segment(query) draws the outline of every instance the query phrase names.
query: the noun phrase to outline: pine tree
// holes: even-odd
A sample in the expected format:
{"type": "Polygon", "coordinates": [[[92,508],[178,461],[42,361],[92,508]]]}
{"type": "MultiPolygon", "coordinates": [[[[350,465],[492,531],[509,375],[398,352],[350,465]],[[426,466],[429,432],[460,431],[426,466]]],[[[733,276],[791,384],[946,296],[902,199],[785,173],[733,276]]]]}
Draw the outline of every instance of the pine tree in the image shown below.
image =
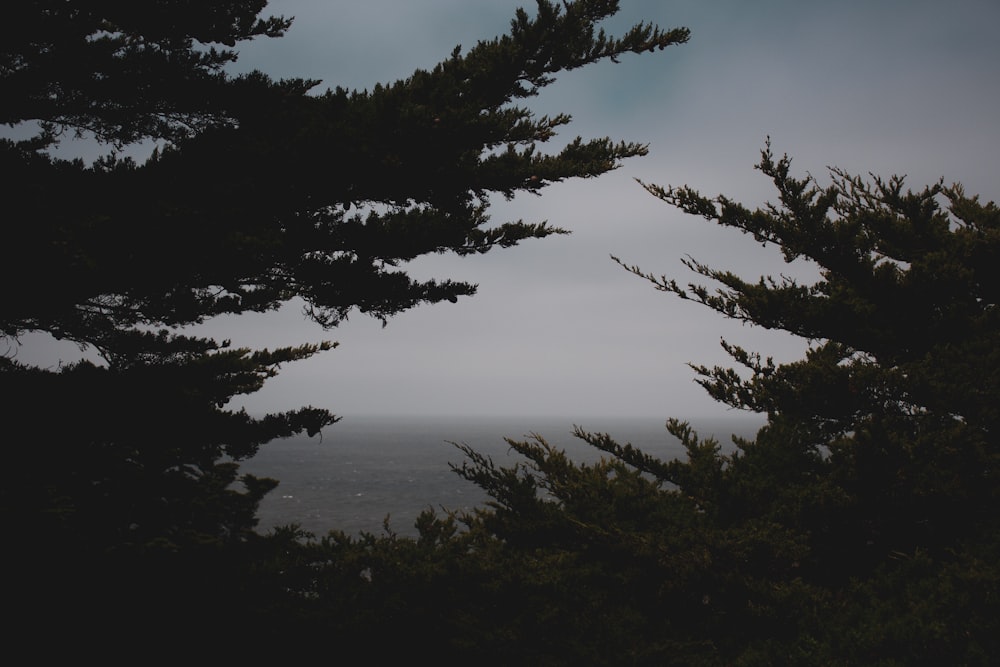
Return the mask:
{"type": "MultiPolygon", "coordinates": [[[[550,625],[542,655],[557,664],[576,651],[588,652],[591,664],[988,664],[997,651],[1000,546],[997,421],[1000,333],[998,314],[1000,210],[942,182],[911,192],[900,177],[868,181],[834,168],[829,186],[791,176],[788,156],[777,159],[767,147],[757,168],[773,181],[779,202],[753,211],[724,196],[708,198],[688,187],[645,186],[650,193],[685,212],[737,230],[780,249],[786,260],[807,259],[818,267],[818,280],[807,285],[788,277],[748,280],[689,258],[686,266],[718,286],[688,285],[626,265],[662,291],[703,304],[728,318],[796,334],[811,342],[804,360],[780,364],[724,341],[737,368],[693,366],[704,389],[725,405],[767,415],[767,423],[752,440],[737,439],[729,453],[675,419],[667,427],[685,448],[687,458],[663,462],[605,434],[578,431],[578,436],[608,456],[597,464],[577,464],[541,439],[509,442],[526,460],[510,469],[463,447],[468,459],[458,472],[490,493],[491,506],[464,517],[471,539],[481,539],[472,560],[498,578],[500,566],[526,596],[545,589],[545,602],[521,609],[518,624],[495,621],[515,636],[533,623],[550,625]]],[[[469,595],[492,595],[487,587],[469,595]]]]}
{"type": "Polygon", "coordinates": [[[730,406],[767,414],[768,423],[752,443],[743,443],[735,455],[717,458],[723,472],[706,493],[726,526],[765,521],[794,535],[800,554],[781,578],[815,586],[814,601],[823,601],[827,615],[804,623],[803,631],[844,661],[915,664],[985,664],[996,650],[998,495],[998,398],[1000,394],[1000,273],[996,270],[1000,241],[1000,209],[941,181],[917,191],[905,190],[903,177],[864,179],[833,168],[830,186],[790,176],[790,159],[774,157],[768,145],[757,168],[774,182],[780,202],[754,212],[723,196],[708,200],[689,188],[646,187],[651,193],[684,211],[739,230],[761,242],[778,246],[788,262],[802,257],[817,265],[821,278],[812,284],[768,277],[751,282],[692,260],[687,266],[722,286],[715,292],[646,274],[659,289],[695,300],[731,318],[792,333],[812,342],[805,360],[780,365],[731,344],[724,347],[743,370],[694,366],[709,394],[730,406]]]}
{"type": "Polygon", "coordinates": [[[312,436],[337,419],[328,410],[309,407],[259,418],[225,408],[232,397],[256,391],[280,366],[332,348],[330,342],[259,352],[188,335],[181,328],[216,317],[272,310],[297,299],[322,327],[334,327],[356,310],[383,320],[411,307],[473,295],[475,285],[447,280],[413,281],[399,265],[428,253],[476,254],[565,231],[540,222],[489,222],[489,197],[535,192],[563,179],[596,177],[647,151],[643,144],[579,138],[550,155],[540,148],[571,120],[566,114],[538,118],[525,104],[563,71],[685,42],[688,32],[640,24],[616,39],[597,27],[619,9],[617,1],[538,2],[536,16],[518,10],[507,35],[455,51],[434,69],[364,91],[329,90],[316,94],[316,80],[273,80],[261,71],[235,77],[225,71],[241,41],[283,35],[291,21],[260,15],[266,2],[24,2],[9,10],[0,45],[0,123],[38,130],[29,140],[0,140],[0,180],[7,221],[0,251],[0,333],[15,344],[24,335],[42,332],[98,352],[100,363],[82,362],[54,369],[25,365],[12,353],[0,360],[0,383],[6,401],[5,440],[16,474],[3,484],[1,514],[23,537],[11,551],[27,597],[41,605],[66,600],[62,585],[116,576],[139,562],[200,563],[157,586],[161,595],[196,570],[201,583],[227,569],[222,553],[253,541],[257,502],[275,483],[239,474],[237,465],[265,442],[305,431],[312,436]],[[54,158],[51,148],[75,137],[91,138],[109,151],[92,163],[54,158]],[[156,143],[155,153],[141,164],[120,156],[120,149],[137,142],[156,143]]]}

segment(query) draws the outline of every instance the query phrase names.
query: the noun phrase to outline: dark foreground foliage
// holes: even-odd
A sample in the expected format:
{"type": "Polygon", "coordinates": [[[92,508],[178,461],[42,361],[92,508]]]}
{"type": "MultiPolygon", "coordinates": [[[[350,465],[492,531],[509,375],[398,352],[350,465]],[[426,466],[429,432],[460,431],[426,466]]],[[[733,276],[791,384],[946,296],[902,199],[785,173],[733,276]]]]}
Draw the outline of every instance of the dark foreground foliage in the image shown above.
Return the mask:
{"type": "Polygon", "coordinates": [[[413,281],[396,265],[430,252],[480,253],[558,231],[541,223],[486,224],[488,196],[536,190],[564,178],[598,176],[646,147],[603,140],[573,142],[552,156],[537,150],[569,117],[537,118],[516,102],[539,92],[560,71],[684,41],[688,33],[640,26],[615,40],[594,29],[618,3],[582,0],[561,5],[540,1],[535,19],[519,11],[508,35],[453,55],[434,70],[370,91],[308,94],[315,82],[226,75],[234,45],[249,38],[281,36],[289,22],[259,17],[264,2],[26,2],[12,10],[0,41],[0,123],[36,123],[34,139],[0,142],[0,170],[7,217],[0,266],[7,289],[0,304],[0,333],[12,340],[41,331],[95,350],[100,360],[49,369],[0,358],[8,473],[3,486],[5,639],[29,647],[40,662],[49,651],[103,657],[126,652],[136,663],[173,651],[195,662],[212,652],[222,658],[363,655],[376,665],[427,657],[440,664],[567,665],[990,664],[1000,652],[998,508],[998,209],[943,183],[910,193],[897,178],[868,182],[835,170],[829,187],[789,175],[789,160],[764,152],[759,168],[777,187],[779,203],[753,212],[724,197],[706,198],[687,188],[646,188],[668,203],[815,263],[822,275],[813,285],[772,277],[750,282],[691,260],[688,267],[721,286],[715,291],[631,270],[661,289],[749,323],[789,331],[813,343],[805,360],[781,365],[726,343],[738,369],[694,367],[707,391],[727,405],[767,414],[768,425],[730,454],[673,420],[667,426],[687,447],[687,460],[658,461],[604,434],[578,433],[607,456],[600,464],[578,465],[542,441],[510,442],[525,462],[508,470],[468,449],[458,473],[490,493],[491,506],[468,515],[420,517],[420,537],[256,534],[256,504],[275,482],[241,475],[236,464],[273,438],[320,430],[336,417],[313,407],[257,418],[225,408],[231,398],[257,390],[281,365],[327,350],[330,343],[256,352],[178,333],[178,327],[300,300],[317,323],[331,327],[356,309],[383,318],[418,304],[454,300],[475,290],[462,282],[413,281]],[[78,130],[114,148],[147,138],[162,148],[141,166],[111,154],[91,164],[57,159],[47,149],[78,130]]]}
{"type": "Polygon", "coordinates": [[[708,199],[687,188],[647,188],[670,204],[778,246],[788,259],[804,257],[818,264],[821,278],[808,286],[784,279],[748,282],[692,261],[692,269],[722,284],[716,292],[645,274],[659,289],[701,302],[729,317],[790,331],[813,341],[805,360],[779,365],[726,343],[742,370],[695,367],[705,388],[730,406],[767,413],[768,421],[753,441],[738,441],[730,454],[676,420],[667,427],[687,447],[687,460],[660,461],[602,434],[578,432],[578,436],[607,455],[599,464],[579,465],[541,440],[510,443],[525,459],[513,468],[499,467],[469,448],[458,473],[487,490],[491,506],[466,517],[421,517],[419,539],[332,536],[298,550],[290,588],[313,609],[315,625],[351,642],[399,637],[399,655],[424,654],[463,664],[892,665],[990,665],[1000,653],[1000,562],[997,439],[999,209],[941,184],[910,193],[897,178],[869,183],[834,170],[830,187],[790,177],[788,158],[775,159],[768,149],[758,167],[778,188],[779,203],[753,212],[723,197],[708,199]]]}
{"type": "Polygon", "coordinates": [[[276,627],[297,627],[280,614],[286,589],[299,590],[260,563],[279,559],[292,542],[255,535],[257,502],[276,482],[241,474],[237,465],[269,441],[302,433],[315,435],[338,419],[325,408],[306,407],[260,417],[231,408],[230,400],[256,391],[283,365],[332,349],[332,342],[256,351],[193,335],[184,328],[224,316],[270,311],[294,301],[322,327],[333,327],[356,311],[384,320],[408,308],[472,296],[477,286],[457,281],[410,278],[404,264],[432,253],[480,254],[564,231],[542,222],[490,221],[490,198],[536,193],[563,179],[596,177],[647,151],[642,143],[577,138],[550,152],[543,150],[571,116],[537,117],[525,104],[564,71],[684,43],[689,33],[641,23],[614,38],[598,27],[619,9],[616,1],[537,2],[534,15],[518,10],[507,34],[452,53],[436,67],[369,91],[316,90],[319,81],[272,79],[264,73],[230,74],[237,46],[251,39],[282,37],[291,20],[262,16],[267,1],[190,0],[31,0],[11,6],[0,29],[0,123],[17,129],[0,143],[0,193],[4,208],[0,306],[0,394],[4,400],[3,444],[9,471],[0,490],[0,518],[7,531],[0,588],[11,624],[4,636],[31,641],[58,635],[69,652],[82,637],[107,649],[135,636],[152,648],[257,632],[274,638],[276,627]],[[42,367],[17,358],[24,337],[48,336],[75,343],[91,354],[87,361],[42,367]],[[91,161],[61,159],[57,148],[82,137],[104,153],[91,161]],[[138,141],[157,145],[142,164],[122,155],[138,141]]]}

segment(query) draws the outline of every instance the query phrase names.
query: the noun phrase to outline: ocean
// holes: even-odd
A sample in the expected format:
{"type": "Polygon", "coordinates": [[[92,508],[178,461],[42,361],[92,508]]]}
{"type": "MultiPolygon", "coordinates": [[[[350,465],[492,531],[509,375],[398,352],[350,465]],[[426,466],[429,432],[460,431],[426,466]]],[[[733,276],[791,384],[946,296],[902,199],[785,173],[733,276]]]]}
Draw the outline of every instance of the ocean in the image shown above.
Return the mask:
{"type": "MultiPolygon", "coordinates": [[[[492,457],[498,465],[511,465],[520,459],[503,438],[519,440],[538,434],[579,462],[594,462],[603,454],[572,435],[574,424],[592,432],[608,433],[622,444],[628,443],[666,460],[684,454],[679,442],[666,431],[664,418],[648,418],[454,417],[401,417],[350,416],[324,430],[322,439],[302,437],[276,441],[262,447],[257,455],[240,466],[244,472],[279,479],[280,485],[261,502],[259,531],[294,523],[318,536],[335,529],[354,535],[364,531],[381,535],[386,515],[392,531],[401,536],[415,536],[414,520],[423,509],[468,510],[481,505],[488,499],[484,492],[452,471],[448,463],[461,464],[465,455],[451,443],[462,443],[492,457]]],[[[763,421],[757,417],[745,415],[729,419],[689,420],[701,437],[715,436],[723,447],[731,446],[731,434],[751,437],[763,421]]]]}

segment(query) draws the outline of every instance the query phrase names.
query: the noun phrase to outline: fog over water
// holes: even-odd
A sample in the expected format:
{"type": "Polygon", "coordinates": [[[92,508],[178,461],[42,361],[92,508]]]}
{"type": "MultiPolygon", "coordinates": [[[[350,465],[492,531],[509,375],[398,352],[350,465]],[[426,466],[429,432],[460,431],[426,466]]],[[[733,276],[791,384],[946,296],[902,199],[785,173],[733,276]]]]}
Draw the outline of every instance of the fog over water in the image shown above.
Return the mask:
{"type": "MultiPolygon", "coordinates": [[[[390,529],[401,535],[415,536],[414,520],[421,511],[432,507],[436,511],[469,511],[489,500],[484,492],[452,471],[450,464],[461,465],[465,458],[455,443],[464,444],[493,459],[497,465],[512,466],[523,459],[511,449],[505,438],[521,441],[538,435],[580,463],[593,463],[603,454],[572,435],[574,424],[590,432],[609,433],[621,444],[629,443],[664,460],[683,456],[683,447],[666,431],[664,421],[651,418],[594,417],[575,421],[531,416],[478,418],[434,417],[353,417],[325,430],[322,439],[302,437],[270,443],[241,467],[244,472],[278,479],[281,484],[264,499],[260,512],[260,531],[294,523],[319,536],[334,528],[353,535],[363,531],[381,534],[385,517],[390,516],[390,529]]],[[[691,422],[701,437],[715,437],[723,448],[732,449],[732,434],[751,438],[761,420],[745,416],[691,422]]]]}

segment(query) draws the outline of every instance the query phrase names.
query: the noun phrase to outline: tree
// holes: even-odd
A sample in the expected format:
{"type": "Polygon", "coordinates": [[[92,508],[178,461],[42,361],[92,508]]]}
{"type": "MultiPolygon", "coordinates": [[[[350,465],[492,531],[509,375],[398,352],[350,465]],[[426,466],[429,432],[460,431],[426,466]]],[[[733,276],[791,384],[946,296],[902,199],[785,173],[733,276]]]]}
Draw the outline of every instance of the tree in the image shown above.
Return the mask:
{"type": "MultiPolygon", "coordinates": [[[[686,266],[719,286],[713,290],[626,267],[664,291],[703,304],[729,318],[793,333],[812,343],[804,360],[779,364],[724,341],[738,368],[693,366],[704,389],[730,407],[766,414],[768,421],[753,440],[737,439],[731,454],[675,419],[667,425],[688,451],[686,460],[661,461],[605,434],[577,431],[578,436],[608,455],[597,464],[577,464],[541,439],[510,443],[526,460],[507,469],[463,446],[468,459],[458,472],[490,493],[491,506],[465,516],[468,570],[481,570],[470,582],[500,580],[532,602],[478,628],[483,644],[524,641],[527,662],[571,663],[585,655],[589,664],[988,664],[996,654],[1000,569],[997,418],[1000,335],[998,313],[1000,209],[938,182],[913,193],[900,178],[864,180],[834,168],[829,186],[791,176],[788,156],[777,159],[767,147],[757,168],[777,187],[779,202],[753,211],[724,196],[708,198],[687,187],[644,186],[650,193],[692,215],[737,229],[781,250],[786,260],[804,258],[816,264],[820,277],[810,285],[785,277],[750,281],[691,259],[686,266]],[[536,643],[531,628],[541,627],[546,640],[536,643]]],[[[485,606],[503,604],[503,593],[484,585],[467,593],[485,606]]],[[[425,526],[427,540],[439,535],[449,519],[425,526]]]]}
{"type": "Polygon", "coordinates": [[[331,348],[330,342],[258,352],[184,334],[181,328],[217,316],[271,310],[297,299],[320,326],[333,327],[355,310],[383,319],[413,306],[473,295],[476,286],[447,280],[414,281],[399,265],[426,253],[480,253],[565,231],[542,223],[489,223],[489,196],[533,192],[567,178],[593,178],[646,151],[644,144],[578,138],[551,155],[539,148],[571,120],[567,114],[538,118],[524,104],[563,71],[685,42],[689,33],[642,24],[615,39],[596,26],[619,9],[617,1],[538,2],[536,17],[518,10],[508,34],[453,54],[435,68],[369,91],[315,90],[316,80],[273,80],[261,72],[232,77],[224,68],[237,57],[235,45],[256,37],[280,37],[291,23],[283,17],[260,18],[266,2],[169,2],[26,2],[11,10],[0,41],[0,123],[37,129],[30,140],[0,140],[0,170],[6,214],[0,276],[7,287],[0,299],[0,334],[11,340],[40,331],[96,351],[102,359],[50,370],[20,363],[13,352],[0,360],[0,381],[7,404],[6,440],[16,474],[0,493],[3,518],[25,536],[13,554],[27,572],[27,597],[46,605],[45,590],[64,600],[67,581],[99,581],[136,562],[179,562],[205,550],[219,567],[181,568],[182,576],[163,577],[160,594],[199,571],[191,590],[227,568],[216,555],[254,540],[255,504],[275,483],[238,474],[237,463],[271,440],[305,431],[312,435],[337,419],[327,409],[308,408],[257,418],[225,407],[234,396],[255,391],[282,365],[331,348]],[[50,149],[66,137],[89,136],[110,151],[92,163],[54,158],[50,149]],[[143,164],[121,157],[120,148],[144,140],[158,146],[143,164]]]}
{"type": "Polygon", "coordinates": [[[538,192],[547,184],[574,177],[593,177],[614,168],[621,159],[646,152],[642,144],[577,139],[553,156],[537,151],[570,117],[535,118],[528,108],[510,104],[537,94],[557,73],[625,53],[659,49],[685,40],[688,33],[638,25],[619,40],[595,32],[595,24],[617,10],[617,3],[587,1],[558,6],[543,1],[534,20],[520,10],[508,36],[479,44],[463,56],[458,48],[435,69],[371,91],[307,94],[318,82],[298,80],[274,82],[259,72],[232,79],[220,69],[235,53],[194,48],[193,40],[231,43],[261,34],[279,35],[288,21],[255,18],[263,3],[232,8],[231,3],[154,3],[167,17],[81,3],[60,3],[46,11],[33,4],[37,28],[7,47],[4,98],[28,97],[24,109],[5,122],[39,121],[44,131],[36,140],[3,145],[11,218],[37,221],[10,229],[14,236],[4,259],[4,278],[26,286],[5,298],[4,335],[42,329],[101,348],[101,332],[143,323],[172,326],[223,314],[269,309],[298,296],[308,302],[311,314],[324,325],[336,324],[355,308],[382,318],[422,302],[449,300],[474,292],[471,284],[411,281],[393,266],[423,254],[437,252],[477,253],[558,231],[543,224],[509,223],[487,228],[486,204],[490,193],[538,192]],[[149,137],[168,142],[145,166],[108,156],[91,167],[51,159],[38,150],[67,130],[92,130],[100,140],[119,144],[149,137]],[[61,34],[63,20],[75,31],[52,47],[42,39],[61,34]],[[149,82],[151,99],[133,85],[139,75],[149,82]],[[172,88],[195,91],[174,99],[172,88]],[[205,91],[189,85],[190,79],[205,83],[205,91]]]}
{"type": "Polygon", "coordinates": [[[776,160],[768,147],[757,167],[775,183],[780,203],[753,212],[726,198],[707,199],[688,188],[646,188],[682,210],[737,229],[780,248],[786,260],[806,258],[819,267],[821,280],[806,286],[786,277],[750,282],[691,260],[687,266],[722,285],[716,293],[648,275],[658,288],[697,301],[732,318],[795,334],[814,342],[805,360],[782,365],[727,344],[726,349],[747,373],[745,377],[732,369],[695,367],[709,393],[727,405],[768,414],[768,425],[734,456],[719,458],[730,480],[708,490],[726,522],[766,519],[795,532],[806,549],[797,561],[798,579],[821,587],[826,596],[845,589],[851,604],[833,608],[824,640],[843,657],[868,662],[982,662],[995,648],[996,569],[998,420],[1000,320],[998,314],[1000,210],[965,194],[960,185],[934,184],[916,192],[905,190],[903,177],[866,181],[834,168],[830,185],[822,189],[813,178],[792,178],[788,156],[776,160]]]}

